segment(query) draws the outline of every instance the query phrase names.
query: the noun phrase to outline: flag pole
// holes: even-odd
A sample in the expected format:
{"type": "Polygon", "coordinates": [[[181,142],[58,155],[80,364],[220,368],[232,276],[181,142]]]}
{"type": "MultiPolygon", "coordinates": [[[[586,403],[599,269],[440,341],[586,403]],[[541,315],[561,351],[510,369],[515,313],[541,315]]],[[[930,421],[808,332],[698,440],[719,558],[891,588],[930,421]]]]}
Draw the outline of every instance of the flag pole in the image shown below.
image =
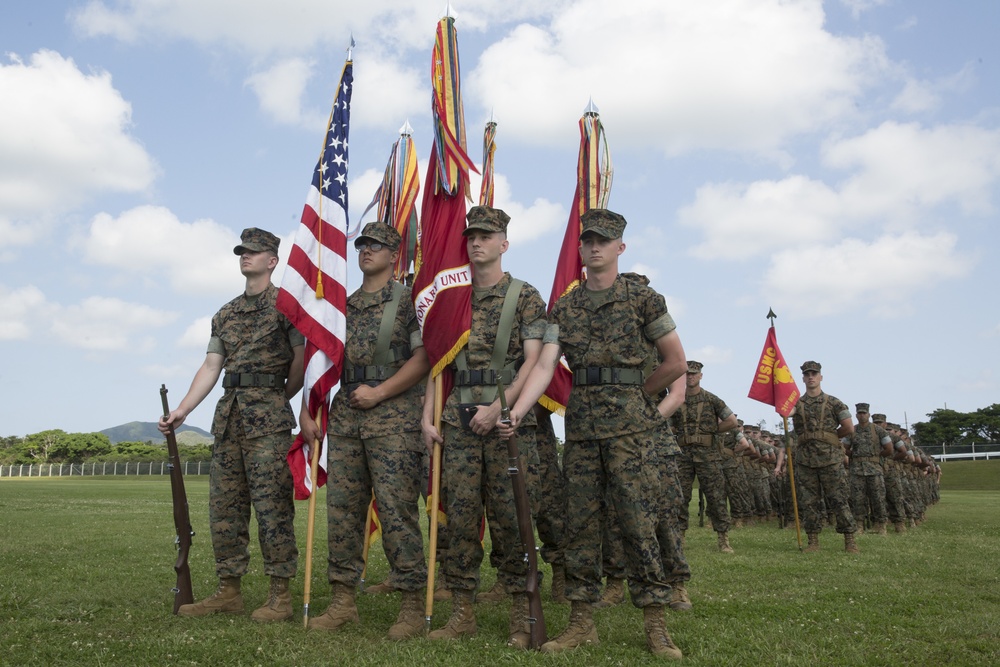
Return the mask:
{"type": "MultiPolygon", "coordinates": [[[[311,595],[311,583],[314,530],[318,476],[318,462],[320,446],[319,440],[314,440],[311,453],[310,468],[311,492],[309,498],[307,526],[306,551],[303,615],[303,627],[308,629],[309,613],[309,606],[311,595]]],[[[320,427],[320,417],[323,411],[319,411],[315,417],[315,422],[318,430],[320,427]]]]}
{"type": "Polygon", "coordinates": [[[374,491],[372,491],[372,499],[369,504],[366,516],[364,531],[363,530],[364,537],[363,552],[362,556],[363,560],[363,568],[360,581],[360,591],[364,592],[370,547],[370,531],[373,513],[374,491]]]}
{"type": "MultiPolygon", "coordinates": [[[[425,602],[425,631],[429,631],[433,612],[438,526],[439,500],[440,490],[442,449],[441,443],[435,442],[432,457],[432,482],[429,503],[431,508],[430,523],[428,575],[425,602]]],[[[440,436],[442,427],[441,422],[443,408],[443,392],[440,377],[434,387],[434,424],[440,436]]]]}
{"type": "Polygon", "coordinates": [[[791,439],[788,428],[788,421],[787,417],[783,417],[783,422],[785,437],[785,441],[786,457],[788,466],[794,519],[795,523],[797,544],[800,551],[803,549],[801,538],[800,519],[798,511],[796,490],[794,476],[793,453],[792,455],[791,439]]]}

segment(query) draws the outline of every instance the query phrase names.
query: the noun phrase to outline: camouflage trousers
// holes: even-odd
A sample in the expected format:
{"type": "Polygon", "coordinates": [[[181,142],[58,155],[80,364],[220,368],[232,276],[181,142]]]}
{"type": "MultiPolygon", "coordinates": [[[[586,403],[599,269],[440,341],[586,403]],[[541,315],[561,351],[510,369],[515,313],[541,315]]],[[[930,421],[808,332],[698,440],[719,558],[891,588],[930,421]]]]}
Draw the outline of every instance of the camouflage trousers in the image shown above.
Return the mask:
{"type": "Polygon", "coordinates": [[[601,520],[602,532],[601,555],[602,573],[604,577],[624,580],[627,576],[626,571],[626,560],[620,524],[612,501],[606,492],[602,500],[601,513],[601,520]]]}
{"type": "Polygon", "coordinates": [[[217,576],[221,578],[241,577],[246,574],[249,564],[249,526],[252,507],[257,519],[260,549],[266,575],[294,579],[297,567],[297,549],[294,531],[294,494],[291,474],[285,458],[292,441],[290,430],[255,438],[246,438],[238,406],[234,402],[225,430],[212,447],[209,495],[209,516],[217,576]]]}
{"type": "Polygon", "coordinates": [[[563,467],[567,486],[566,543],[565,549],[567,598],[577,601],[597,602],[601,596],[602,558],[601,502],[605,495],[609,498],[620,526],[626,562],[626,570],[633,604],[638,607],[668,604],[670,588],[666,578],[657,532],[661,512],[666,505],[662,499],[657,439],[663,435],[658,427],[639,433],[597,440],[570,440],[566,442],[563,467]]]}
{"type": "Polygon", "coordinates": [[[885,523],[887,519],[886,498],[886,489],[883,474],[871,475],[863,475],[850,473],[851,509],[857,523],[863,525],[870,512],[875,523],[885,523]]]}
{"type": "Polygon", "coordinates": [[[660,499],[662,506],[659,513],[657,529],[657,534],[666,581],[672,584],[689,581],[691,577],[691,571],[683,551],[683,540],[684,532],[680,527],[680,513],[684,510],[683,499],[679,480],[676,456],[661,454],[660,461],[661,488],[660,499]]]}
{"type": "Polygon", "coordinates": [[[537,417],[536,442],[539,463],[538,472],[540,487],[540,502],[536,522],[539,539],[541,543],[540,555],[545,562],[556,565],[563,564],[562,548],[564,539],[564,523],[566,511],[565,483],[558,461],[557,441],[549,414],[545,414],[537,417]]]}
{"type": "Polygon", "coordinates": [[[728,499],[732,519],[738,518],[742,519],[752,516],[752,506],[750,502],[751,494],[745,472],[740,465],[729,467],[723,467],[722,469],[725,480],[725,492],[728,499]]]}
{"type": "Polygon", "coordinates": [[[766,517],[772,510],[770,499],[770,488],[768,480],[764,477],[760,475],[759,471],[755,471],[755,475],[751,483],[753,497],[754,513],[756,517],[766,517]]]}
{"type": "Polygon", "coordinates": [[[905,521],[907,517],[906,505],[904,501],[904,492],[898,472],[893,471],[883,476],[884,480],[886,495],[887,512],[889,520],[894,523],[900,523],[905,521]]]}
{"type": "Polygon", "coordinates": [[[810,534],[820,534],[827,511],[833,513],[836,518],[836,532],[841,533],[853,533],[856,529],[853,516],[850,510],[848,499],[849,492],[846,468],[840,463],[819,467],[815,467],[796,463],[794,471],[798,502],[802,513],[802,520],[806,532],[810,534]]]}
{"type": "Polygon", "coordinates": [[[402,591],[416,591],[426,586],[427,572],[423,551],[423,539],[419,524],[422,456],[426,449],[418,433],[411,432],[363,439],[330,435],[327,462],[328,579],[330,583],[342,583],[355,588],[359,582],[363,568],[364,531],[368,508],[374,492],[382,534],[383,547],[391,570],[392,584],[402,591]]]}
{"type": "Polygon", "coordinates": [[[678,475],[683,495],[683,507],[679,518],[681,530],[686,531],[689,526],[689,508],[692,496],[694,479],[697,475],[700,488],[704,491],[706,498],[706,511],[716,532],[728,532],[730,525],[730,515],[726,504],[725,485],[725,477],[721,467],[721,461],[697,461],[699,452],[693,451],[698,445],[681,446],[681,454],[677,457],[678,475]]]}
{"type": "MultiPolygon", "coordinates": [[[[446,509],[448,528],[448,545],[443,568],[449,590],[473,591],[478,587],[480,568],[484,554],[480,536],[484,505],[492,543],[491,563],[498,570],[497,578],[507,592],[524,592],[526,585],[527,565],[519,534],[512,483],[508,470],[507,443],[494,431],[485,436],[478,436],[471,431],[445,423],[443,429],[442,484],[447,486],[446,509]]],[[[517,442],[522,461],[527,462],[526,483],[533,514],[537,514],[538,464],[534,427],[522,427],[518,429],[517,442]]]]}

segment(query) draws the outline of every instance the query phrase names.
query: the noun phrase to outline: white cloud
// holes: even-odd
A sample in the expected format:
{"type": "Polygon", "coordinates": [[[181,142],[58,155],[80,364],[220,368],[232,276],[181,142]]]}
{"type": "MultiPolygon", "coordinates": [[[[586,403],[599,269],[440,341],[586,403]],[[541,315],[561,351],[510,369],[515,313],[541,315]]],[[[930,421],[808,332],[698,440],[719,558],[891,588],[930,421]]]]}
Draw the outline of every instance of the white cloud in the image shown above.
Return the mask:
{"type": "Polygon", "coordinates": [[[862,13],[869,11],[877,7],[883,6],[887,4],[889,0],[840,0],[840,3],[849,9],[855,19],[859,18],[862,13]]]}
{"type": "Polygon", "coordinates": [[[18,289],[12,290],[0,283],[0,311],[5,315],[0,320],[0,340],[25,340],[30,338],[36,333],[38,323],[44,320],[52,309],[51,305],[47,303],[45,296],[37,287],[30,285],[18,289]]]}
{"type": "Polygon", "coordinates": [[[893,301],[899,310],[914,292],[937,284],[942,281],[966,276],[972,268],[973,259],[956,250],[956,236],[945,232],[924,236],[911,231],[897,236],[883,236],[870,243],[851,238],[835,246],[812,246],[783,251],[775,255],[770,267],[764,274],[762,290],[778,307],[795,312],[799,317],[842,315],[869,307],[874,313],[878,306],[893,301]]]}
{"type": "Polygon", "coordinates": [[[206,316],[197,319],[187,327],[177,342],[177,347],[186,348],[205,349],[211,335],[211,316],[206,316]]]}
{"type": "Polygon", "coordinates": [[[888,217],[897,222],[904,221],[930,207],[946,203],[955,203],[967,214],[987,214],[994,210],[993,193],[1000,176],[1000,130],[984,128],[969,124],[944,125],[926,128],[916,123],[903,124],[888,121],[860,136],[828,143],[823,152],[823,160],[828,166],[856,171],[841,188],[845,208],[856,217],[888,217]]]}
{"type": "MultiPolygon", "coordinates": [[[[245,83],[252,89],[257,97],[262,110],[278,123],[296,125],[303,121],[302,106],[302,97],[307,83],[312,74],[313,63],[301,58],[289,58],[276,63],[268,69],[257,72],[248,77],[245,83]]],[[[310,123],[314,128],[318,123],[310,123]]]]}
{"type": "Polygon", "coordinates": [[[678,220],[681,224],[702,229],[705,239],[691,249],[691,255],[702,258],[736,259],[769,254],[780,248],[803,243],[816,243],[833,238],[837,231],[839,215],[843,205],[838,194],[825,184],[798,174],[779,181],[760,181],[747,185],[734,183],[708,184],[697,189],[694,202],[678,210],[678,220]]]}
{"type": "Polygon", "coordinates": [[[89,297],[78,304],[66,306],[49,300],[42,291],[32,285],[12,290],[0,284],[0,311],[6,313],[0,325],[0,340],[23,340],[30,339],[45,340],[48,335],[71,347],[100,351],[146,351],[153,344],[146,332],[163,326],[176,319],[177,314],[140,304],[102,296],[89,297]]]}
{"type": "Polygon", "coordinates": [[[94,296],[86,299],[79,304],[61,308],[56,314],[51,324],[51,333],[69,346],[98,351],[148,351],[152,346],[151,338],[139,335],[148,330],[162,326],[176,319],[177,314],[114,298],[94,296]]]}
{"type": "MultiPolygon", "coordinates": [[[[155,176],[156,167],[142,145],[131,135],[131,106],[112,85],[110,73],[99,71],[84,75],[73,61],[49,50],[41,50],[31,56],[27,65],[13,55],[9,64],[0,66],[0,87],[4,92],[0,99],[0,220],[7,220],[5,226],[28,219],[42,218],[70,209],[98,192],[137,192],[148,188],[155,176]]],[[[22,228],[20,242],[30,241],[22,228]]]]}
{"type": "Polygon", "coordinates": [[[791,136],[815,131],[854,113],[854,102],[887,69],[883,43],[876,38],[855,39],[837,36],[825,31],[823,5],[818,0],[802,2],[665,3],[655,0],[611,4],[598,0],[583,0],[571,4],[548,25],[520,25],[486,49],[465,83],[467,112],[471,100],[485,109],[494,107],[510,132],[526,140],[545,143],[570,141],[574,129],[567,119],[579,117],[590,95],[600,107],[614,145],[656,146],[670,154],[696,148],[771,151],[791,136]]]}
{"type": "Polygon", "coordinates": [[[150,283],[167,282],[175,291],[193,294],[235,294],[240,291],[243,280],[238,270],[237,260],[231,251],[240,240],[231,230],[211,220],[198,220],[191,223],[181,222],[168,208],[153,206],[141,206],[126,211],[116,218],[106,213],[95,215],[85,235],[75,241],[82,247],[85,261],[123,271],[150,283]]]}

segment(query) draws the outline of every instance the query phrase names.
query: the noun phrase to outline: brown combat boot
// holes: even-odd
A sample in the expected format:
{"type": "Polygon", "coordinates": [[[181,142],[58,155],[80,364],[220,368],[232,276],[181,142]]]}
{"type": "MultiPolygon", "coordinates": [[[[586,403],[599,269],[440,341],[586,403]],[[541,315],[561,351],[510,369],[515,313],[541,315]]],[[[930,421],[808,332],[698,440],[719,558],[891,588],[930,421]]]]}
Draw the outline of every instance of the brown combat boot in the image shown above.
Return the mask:
{"type": "Polygon", "coordinates": [[[863,518],[859,518],[855,517],[856,531],[856,535],[861,535],[865,533],[864,527],[865,523],[863,518]]]}
{"type": "Polygon", "coordinates": [[[741,518],[737,518],[733,520],[732,528],[735,529],[739,529],[744,527],[744,520],[741,518]]]}
{"type": "Polygon", "coordinates": [[[387,635],[389,639],[398,641],[422,635],[424,631],[423,597],[420,590],[415,591],[403,591],[401,608],[394,625],[389,630],[387,635]]]}
{"type": "Polygon", "coordinates": [[[814,553],[818,552],[820,548],[819,544],[818,533],[807,533],[808,543],[806,548],[804,549],[804,553],[814,553]]]}
{"type": "Polygon", "coordinates": [[[592,617],[594,605],[588,602],[574,601],[571,604],[570,624],[558,637],[543,644],[539,651],[546,653],[556,653],[577,648],[583,645],[599,645],[599,640],[596,628],[592,617]]]}
{"type": "Polygon", "coordinates": [[[844,533],[845,550],[847,553],[856,554],[861,553],[856,543],[855,538],[855,533],[844,533]]]}
{"type": "Polygon", "coordinates": [[[551,589],[550,593],[552,602],[564,604],[569,602],[565,594],[565,583],[566,585],[565,568],[563,565],[552,565],[552,574],[551,589]]]}
{"type": "Polygon", "coordinates": [[[728,532],[720,532],[717,534],[718,538],[718,545],[720,552],[725,553],[735,553],[729,542],[728,537],[728,532]]]}
{"type": "Polygon", "coordinates": [[[873,527],[873,532],[877,534],[882,536],[886,536],[887,534],[886,526],[885,522],[876,522],[873,527]]]}
{"type": "Polygon", "coordinates": [[[379,583],[369,586],[365,586],[363,590],[364,593],[377,595],[394,593],[397,589],[387,579],[379,583]]]}
{"type": "Polygon", "coordinates": [[[906,527],[905,522],[899,521],[894,523],[894,529],[896,533],[906,533],[906,527]]]}
{"type": "Polygon", "coordinates": [[[673,611],[687,611],[692,610],[693,606],[688,595],[684,582],[675,582],[671,584],[672,588],[669,606],[673,611]]]}
{"type": "Polygon", "coordinates": [[[360,620],[355,602],[355,588],[335,581],[332,585],[332,592],[330,604],[324,614],[309,620],[308,628],[317,630],[336,631],[348,622],[360,623],[360,620]]]}
{"type": "Polygon", "coordinates": [[[219,584],[215,592],[207,598],[198,602],[180,606],[177,612],[179,616],[192,617],[198,617],[216,613],[241,613],[245,610],[241,593],[240,577],[233,578],[223,578],[219,580],[219,584]]]}
{"type": "Polygon", "coordinates": [[[618,605],[623,603],[625,594],[624,587],[624,579],[608,577],[606,583],[601,599],[593,606],[597,608],[606,608],[618,605]]]}
{"type": "Polygon", "coordinates": [[[506,646],[524,649],[530,648],[530,635],[531,629],[528,620],[528,599],[527,594],[522,592],[512,594],[512,602],[509,626],[509,638],[506,646]]]}
{"type": "Polygon", "coordinates": [[[288,620],[292,617],[293,613],[289,588],[289,578],[271,576],[268,599],[266,603],[252,613],[251,619],[258,622],[275,622],[288,620]]]}
{"type": "Polygon", "coordinates": [[[673,642],[667,630],[664,615],[664,611],[662,605],[652,605],[643,608],[644,624],[647,645],[654,656],[667,659],[680,660],[683,656],[682,652],[673,642]]]}
{"type": "Polygon", "coordinates": [[[446,580],[444,574],[439,572],[435,579],[434,593],[433,598],[435,602],[451,600],[451,591],[448,590],[446,586],[446,580]]]}
{"type": "Polygon", "coordinates": [[[477,632],[477,628],[474,607],[475,591],[456,590],[452,592],[452,612],[445,626],[428,634],[428,640],[448,640],[474,636],[477,632]]]}
{"type": "Polygon", "coordinates": [[[508,596],[504,586],[498,579],[494,584],[491,589],[477,594],[475,600],[477,602],[482,602],[489,603],[504,601],[508,596]]]}

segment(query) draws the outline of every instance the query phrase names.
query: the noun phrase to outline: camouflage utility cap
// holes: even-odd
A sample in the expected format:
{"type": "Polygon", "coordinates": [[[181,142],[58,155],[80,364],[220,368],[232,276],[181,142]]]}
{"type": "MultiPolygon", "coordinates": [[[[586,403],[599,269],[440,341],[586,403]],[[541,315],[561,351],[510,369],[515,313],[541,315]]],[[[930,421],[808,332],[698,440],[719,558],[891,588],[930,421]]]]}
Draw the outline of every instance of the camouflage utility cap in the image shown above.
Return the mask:
{"type": "Polygon", "coordinates": [[[698,373],[702,371],[703,365],[701,362],[688,360],[687,365],[687,373],[693,374],[698,373]]]}
{"type": "Polygon", "coordinates": [[[397,249],[401,243],[401,238],[397,230],[393,227],[385,223],[379,222],[369,222],[363,228],[361,232],[355,241],[355,246],[359,245],[364,239],[382,244],[392,249],[397,249]]]}
{"type": "Polygon", "coordinates": [[[502,209],[487,207],[489,206],[475,206],[468,211],[467,218],[468,224],[462,235],[465,235],[472,231],[477,230],[493,233],[499,232],[506,233],[507,228],[510,218],[502,209]]]}
{"type": "Polygon", "coordinates": [[[872,421],[876,423],[885,423],[886,419],[886,415],[878,413],[871,415],[872,421]]]}
{"type": "Polygon", "coordinates": [[[814,361],[807,361],[800,367],[802,372],[812,371],[821,372],[821,363],[814,361]]]}
{"type": "Polygon", "coordinates": [[[614,239],[622,237],[627,223],[624,216],[606,209],[593,208],[586,211],[580,218],[582,226],[580,238],[591,232],[608,239],[614,239]]]}
{"type": "Polygon", "coordinates": [[[868,413],[870,406],[868,403],[856,403],[856,412],[861,412],[868,413]]]}
{"type": "Polygon", "coordinates": [[[239,255],[243,254],[245,251],[258,252],[268,251],[277,254],[280,241],[278,237],[268,231],[257,228],[248,228],[243,230],[241,237],[241,243],[234,248],[234,254],[239,255]]]}

